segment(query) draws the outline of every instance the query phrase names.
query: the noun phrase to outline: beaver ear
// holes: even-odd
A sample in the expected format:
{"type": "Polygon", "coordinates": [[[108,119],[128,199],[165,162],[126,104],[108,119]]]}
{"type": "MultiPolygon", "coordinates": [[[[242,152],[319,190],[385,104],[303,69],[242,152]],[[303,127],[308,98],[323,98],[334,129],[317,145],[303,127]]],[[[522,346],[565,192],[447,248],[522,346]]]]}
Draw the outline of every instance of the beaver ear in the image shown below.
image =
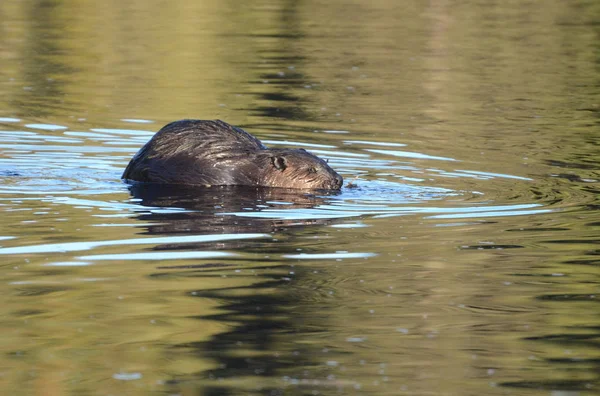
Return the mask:
{"type": "Polygon", "coordinates": [[[274,156],[276,157],[271,157],[271,161],[274,167],[279,170],[281,171],[285,170],[287,166],[285,158],[280,156],[274,156]]]}

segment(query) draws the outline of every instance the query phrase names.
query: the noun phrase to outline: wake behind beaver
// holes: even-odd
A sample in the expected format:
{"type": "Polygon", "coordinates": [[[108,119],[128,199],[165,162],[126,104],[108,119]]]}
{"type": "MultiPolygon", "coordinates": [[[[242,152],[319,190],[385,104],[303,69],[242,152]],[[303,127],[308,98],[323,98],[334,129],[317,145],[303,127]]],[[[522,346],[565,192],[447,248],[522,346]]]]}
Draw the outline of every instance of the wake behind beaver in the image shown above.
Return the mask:
{"type": "Polygon", "coordinates": [[[313,189],[340,190],[344,179],[332,169],[325,161],[303,149],[284,148],[280,149],[268,149],[260,140],[241,129],[219,120],[179,120],[166,125],[151,138],[134,156],[123,173],[122,178],[131,181],[163,184],[196,185],[208,186],[217,185],[228,185],[274,187],[298,189],[313,189]]]}

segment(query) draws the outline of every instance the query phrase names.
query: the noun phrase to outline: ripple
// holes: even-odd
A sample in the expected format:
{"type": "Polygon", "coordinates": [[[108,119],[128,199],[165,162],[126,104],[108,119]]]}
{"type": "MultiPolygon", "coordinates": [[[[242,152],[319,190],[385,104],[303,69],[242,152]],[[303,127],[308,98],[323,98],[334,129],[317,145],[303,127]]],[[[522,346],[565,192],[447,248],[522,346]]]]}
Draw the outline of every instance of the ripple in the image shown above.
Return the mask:
{"type": "Polygon", "coordinates": [[[398,157],[410,158],[419,159],[435,160],[448,161],[457,161],[456,159],[445,157],[437,156],[433,156],[415,152],[400,151],[394,150],[365,149],[365,151],[381,154],[393,156],[398,157]]]}
{"type": "Polygon", "coordinates": [[[128,381],[141,379],[143,377],[141,373],[127,373],[119,372],[121,373],[117,373],[113,374],[113,378],[117,380],[128,381]]]}
{"type": "Polygon", "coordinates": [[[78,259],[95,261],[102,260],[166,260],[189,259],[221,258],[235,256],[235,254],[226,252],[202,251],[195,251],[189,252],[160,252],[138,253],[117,254],[91,255],[78,257],[78,259]]]}
{"type": "Polygon", "coordinates": [[[360,228],[371,227],[371,225],[368,225],[361,222],[352,222],[354,223],[337,224],[331,225],[331,227],[336,228],[360,228]]]}
{"type": "Polygon", "coordinates": [[[0,144],[0,148],[7,149],[33,151],[59,151],[63,152],[74,151],[80,153],[108,153],[112,152],[133,153],[138,149],[132,148],[107,147],[91,146],[77,146],[76,148],[67,146],[55,145],[20,144],[0,144]]]}
{"type": "Polygon", "coordinates": [[[345,140],[344,143],[349,145],[356,144],[361,144],[378,146],[393,147],[403,147],[407,145],[402,143],[382,142],[367,141],[361,140],[345,140]]]}
{"type": "Polygon", "coordinates": [[[156,133],[151,131],[137,130],[124,129],[102,128],[93,128],[89,130],[94,132],[107,133],[119,135],[134,136],[146,136],[151,137],[156,133]]]}
{"type": "Polygon", "coordinates": [[[283,140],[262,140],[262,142],[267,144],[274,145],[283,145],[294,146],[305,147],[326,148],[336,148],[336,146],[319,144],[313,143],[307,143],[291,141],[283,140]]]}
{"type": "Polygon", "coordinates": [[[293,220],[305,220],[328,219],[334,219],[348,217],[359,216],[364,213],[352,212],[346,212],[339,210],[334,210],[330,211],[317,209],[266,209],[261,211],[247,212],[232,212],[218,213],[218,215],[232,215],[240,217],[270,219],[293,220]]]}
{"type": "Polygon", "coordinates": [[[155,122],[151,120],[141,119],[122,119],[120,120],[124,122],[135,123],[140,123],[145,124],[149,123],[153,123],[155,122]]]}
{"type": "Polygon", "coordinates": [[[442,214],[425,217],[431,219],[450,219],[475,218],[516,216],[550,213],[556,211],[552,209],[536,209],[522,210],[522,207],[528,207],[533,208],[543,206],[542,205],[535,204],[530,205],[514,205],[511,207],[467,208],[469,210],[464,210],[464,208],[454,209],[460,213],[442,214]]]}
{"type": "Polygon", "coordinates": [[[534,179],[524,177],[506,174],[498,173],[485,172],[469,170],[455,170],[458,172],[463,172],[468,175],[468,174],[472,174],[486,177],[491,178],[499,177],[500,178],[505,178],[521,180],[532,180],[534,179]]]}
{"type": "Polygon", "coordinates": [[[79,242],[73,242],[33,245],[3,248],[0,248],[0,255],[11,254],[59,253],[89,250],[99,247],[107,246],[128,245],[155,244],[154,245],[162,244],[185,243],[200,243],[250,239],[259,238],[272,238],[272,236],[267,234],[224,234],[222,235],[197,235],[169,237],[157,237],[99,241],[79,242]]]}
{"type": "Polygon", "coordinates": [[[359,158],[370,158],[370,155],[366,154],[346,152],[332,151],[317,149],[313,150],[311,150],[312,153],[317,155],[335,157],[336,159],[340,159],[340,157],[359,158]]]}
{"type": "Polygon", "coordinates": [[[367,258],[376,256],[378,255],[374,253],[358,252],[353,253],[345,252],[337,252],[335,253],[327,253],[311,254],[307,253],[295,254],[287,254],[282,256],[282,257],[295,259],[308,260],[339,259],[356,258],[367,258]]]}
{"type": "Polygon", "coordinates": [[[35,129],[39,129],[51,131],[57,130],[68,129],[68,127],[59,125],[49,124],[26,124],[25,126],[29,128],[35,129]]]}
{"type": "Polygon", "coordinates": [[[61,267],[73,267],[84,266],[88,266],[92,263],[80,261],[67,261],[65,262],[58,262],[43,264],[44,266],[61,267]]]}
{"type": "Polygon", "coordinates": [[[323,130],[324,133],[333,134],[346,134],[350,133],[349,131],[345,130],[323,130]]]}

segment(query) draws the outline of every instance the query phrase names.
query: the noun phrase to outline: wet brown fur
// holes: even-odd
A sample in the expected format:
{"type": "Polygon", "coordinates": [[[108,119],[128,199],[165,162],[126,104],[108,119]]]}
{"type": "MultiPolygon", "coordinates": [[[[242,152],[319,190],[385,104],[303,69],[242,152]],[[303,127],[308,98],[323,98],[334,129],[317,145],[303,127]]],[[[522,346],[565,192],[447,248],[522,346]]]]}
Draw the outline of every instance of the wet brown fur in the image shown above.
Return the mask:
{"type": "Polygon", "coordinates": [[[320,158],[302,149],[269,149],[256,138],[243,130],[219,120],[214,121],[196,120],[181,120],[166,125],[145,144],[132,159],[122,175],[123,179],[141,182],[188,185],[233,185],[275,187],[302,189],[340,189],[344,180],[320,158]]]}

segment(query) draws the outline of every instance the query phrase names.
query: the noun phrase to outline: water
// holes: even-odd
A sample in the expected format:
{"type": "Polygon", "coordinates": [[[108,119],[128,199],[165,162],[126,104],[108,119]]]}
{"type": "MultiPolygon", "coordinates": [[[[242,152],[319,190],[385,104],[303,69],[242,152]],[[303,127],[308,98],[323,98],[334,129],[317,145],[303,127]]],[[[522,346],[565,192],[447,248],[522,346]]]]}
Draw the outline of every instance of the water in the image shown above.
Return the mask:
{"type": "Polygon", "coordinates": [[[267,0],[256,2],[99,2],[7,1],[0,3],[0,275],[0,385],[4,394],[185,395],[369,394],[376,395],[600,395],[599,249],[600,80],[597,2],[401,2],[291,2],[267,0]],[[272,147],[301,146],[325,158],[349,183],[337,194],[234,188],[189,189],[131,188],[119,180],[130,157],[165,123],[182,118],[221,119],[244,128],[272,147]]]}

